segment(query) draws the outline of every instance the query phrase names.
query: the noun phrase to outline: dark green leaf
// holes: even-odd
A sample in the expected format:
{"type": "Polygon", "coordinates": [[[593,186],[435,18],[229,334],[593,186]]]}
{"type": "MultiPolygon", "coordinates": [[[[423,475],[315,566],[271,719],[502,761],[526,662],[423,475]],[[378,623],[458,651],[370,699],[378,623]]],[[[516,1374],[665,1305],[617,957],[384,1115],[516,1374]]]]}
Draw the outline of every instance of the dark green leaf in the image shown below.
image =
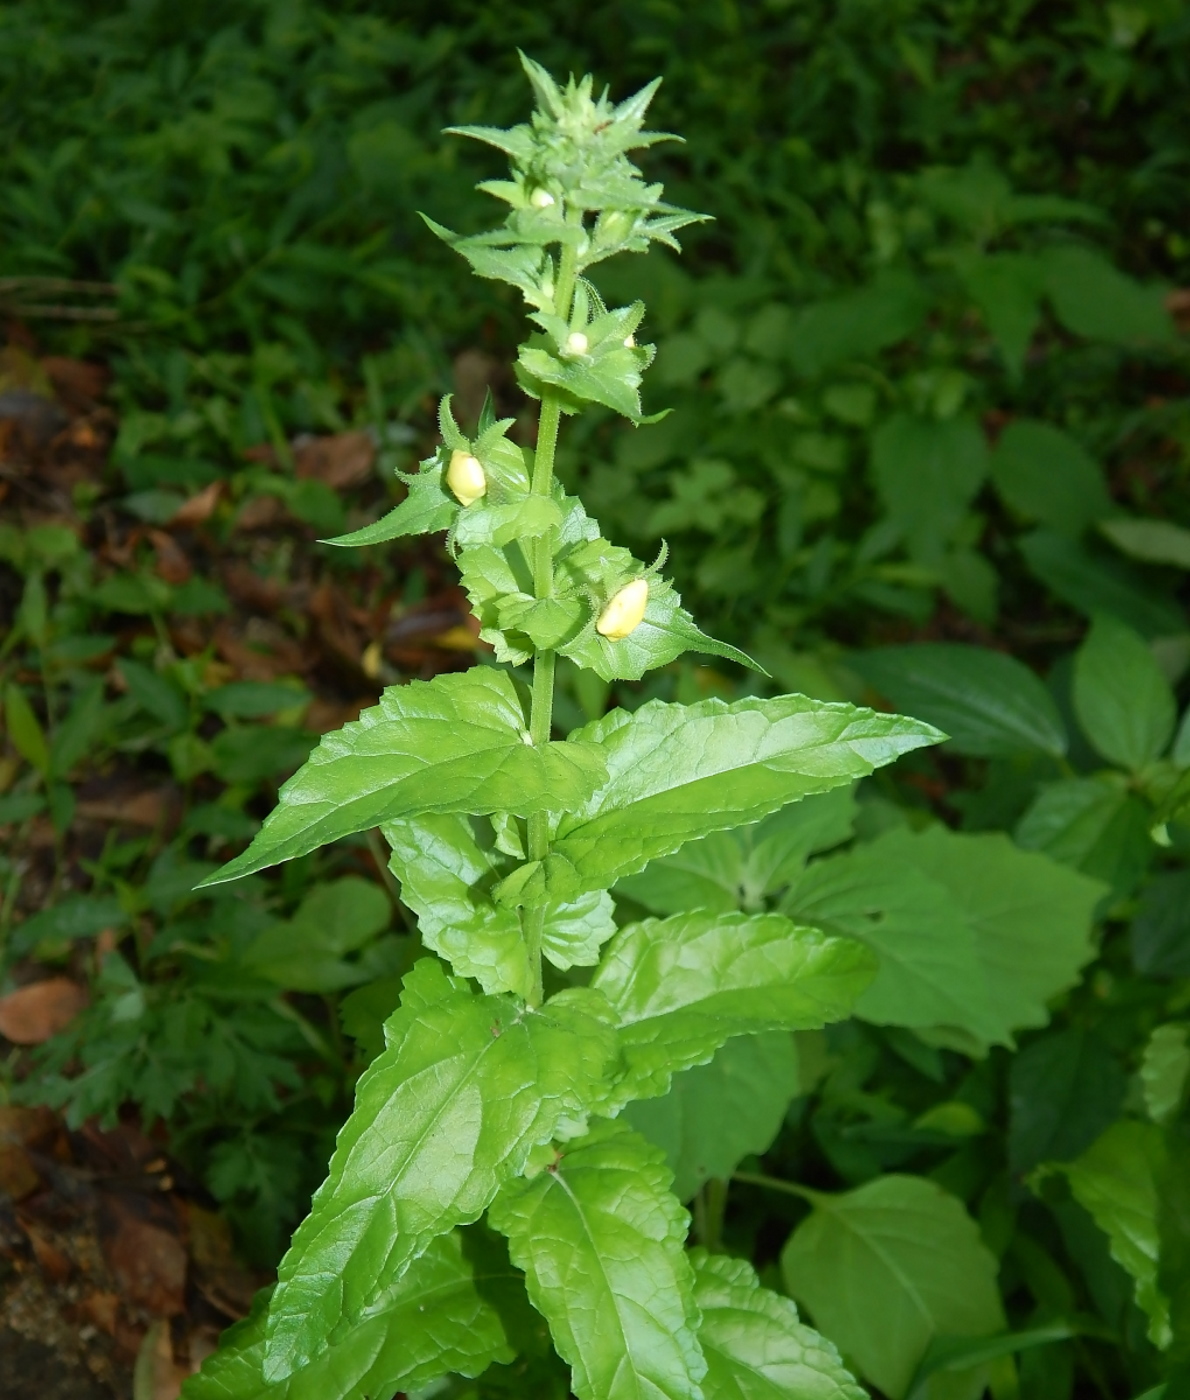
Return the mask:
{"type": "Polygon", "coordinates": [[[978,647],[949,643],[928,643],[910,646],[885,648],[856,655],[850,661],[865,679],[884,694],[903,712],[918,715],[946,732],[955,751],[983,757],[1007,756],[1034,751],[1061,757],[1067,750],[1067,735],[1050,693],[1032,671],[1009,655],[978,647]]]}
{"type": "Polygon", "coordinates": [[[1173,734],[1177,715],[1173,692],[1148,645],[1133,630],[1109,615],[1097,616],[1087,637],[1076,655],[1073,694],[1074,705],[1084,732],[1101,756],[1134,772],[1163,754],[1173,734]]]}
{"type": "Polygon", "coordinates": [[[1024,518],[1075,536],[1093,523],[1113,513],[1115,508],[1099,465],[1074,438],[1049,423],[1020,418],[1009,425],[999,439],[991,461],[992,478],[1001,497],[1024,518]]]}
{"type": "Polygon", "coordinates": [[[1011,1171],[1020,1176],[1045,1160],[1068,1161],[1084,1151],[1116,1117],[1122,1107],[1128,1080],[1115,1054],[1097,1037],[1078,1028],[1068,1028],[1032,1042],[1012,1062],[1009,1075],[1010,1120],[1008,1150],[1011,1171]]]}

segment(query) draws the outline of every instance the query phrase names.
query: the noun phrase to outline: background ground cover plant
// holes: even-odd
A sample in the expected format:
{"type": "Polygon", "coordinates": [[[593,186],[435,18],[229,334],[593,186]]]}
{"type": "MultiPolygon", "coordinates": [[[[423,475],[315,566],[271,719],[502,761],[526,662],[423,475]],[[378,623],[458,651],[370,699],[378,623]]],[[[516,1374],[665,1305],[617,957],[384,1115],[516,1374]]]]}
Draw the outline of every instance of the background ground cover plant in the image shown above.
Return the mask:
{"type": "MultiPolygon", "coordinates": [[[[1139,1390],[1161,1370],[1118,1267],[1086,1220],[1109,1224],[1091,1181],[1118,1153],[1158,1160],[1139,1134],[1145,1083],[1177,1083],[1185,970],[1184,827],[1178,826],[1175,775],[1186,766],[1167,691],[1186,666],[1184,350],[1171,329],[1166,290],[1184,285],[1184,19],[1175,7],[772,8],[747,19],[609,7],[590,32],[552,32],[539,15],[458,10],[450,28],[370,12],[212,9],[200,34],[159,12],[73,23],[71,8],[12,10],[23,57],[5,108],[20,140],[8,145],[5,274],[118,284],[119,297],[19,281],[5,303],[122,317],[106,325],[27,317],[47,347],[108,358],[118,421],[76,399],[76,442],[10,450],[8,810],[17,827],[7,906],[17,979],[101,965],[88,1017],[51,1044],[49,1069],[79,1115],[136,1102],[174,1124],[175,1143],[273,1255],[346,1105],[355,1046],[326,1008],[356,983],[347,1022],[372,1037],[409,947],[377,913],[344,915],[364,940],[286,962],[309,884],[351,872],[378,880],[370,850],[214,907],[188,897],[195,859],[216,860],[268,804],[253,794],[293,766],[331,715],[303,709],[367,696],[376,680],[457,665],[463,618],[433,550],[356,582],[307,543],[381,510],[392,465],[410,466],[434,433],[432,401],[493,379],[501,409],[520,410],[506,370],[513,304],[482,288],[462,299],[410,217],[416,206],[472,228],[467,189],[489,166],[465,163],[434,133],[446,121],[509,120],[518,110],[511,67],[493,68],[492,35],[521,42],[551,67],[612,73],[623,89],[665,70],[657,123],[683,130],[690,145],[653,157],[674,198],[718,215],[690,237],[685,269],[660,272],[650,290],[649,337],[660,345],[648,407],[675,406],[667,422],[640,433],[593,420],[559,468],[594,513],[648,554],[661,538],[707,629],[754,651],[783,687],[827,698],[876,698],[933,720],[955,737],[899,777],[862,793],[854,852],[841,817],[802,897],[854,928],[857,914],[829,901],[833,879],[878,889],[882,867],[916,855],[920,891],[908,912],[869,904],[891,928],[944,928],[977,957],[980,933],[947,892],[915,835],[931,812],[965,837],[1010,831],[1020,847],[1103,882],[1098,953],[1048,1028],[981,1059],[969,1041],[918,1052],[935,1006],[906,1028],[873,1016],[769,1066],[692,1071],[690,1093],[768,1082],[797,1095],[757,1173],[836,1194],[907,1174],[936,1177],[980,1220],[1011,1321],[1077,1333],[1020,1355],[1020,1386],[1139,1390]],[[191,804],[166,852],[87,816],[119,773],[154,774],[191,804]],[[375,428],[379,472],[294,437],[375,428]],[[1076,1161],[1123,1111],[1125,1130],[1090,1162],[1036,1180],[1039,1163],[1076,1161]],[[229,997],[228,960],[270,970],[229,997]],[[285,650],[289,637],[313,639],[314,651],[285,650]]],[[[796,1293],[800,1258],[825,1237],[823,1206],[726,1179],[735,1164],[691,1138],[687,1180],[706,1241],[773,1263],[791,1224],[787,1285],[796,1293]]],[[[734,692],[729,668],[678,668],[615,701],[734,692]]],[[[567,681],[558,715],[565,729],[608,703],[603,687],[567,681]]],[[[6,388],[44,394],[53,368],[9,350],[6,388]]],[[[747,1148],[770,1144],[784,1113],[774,1086],[747,1148]]],[[[1176,1296],[1176,1245],[1152,1287],[1176,1296]]],[[[602,284],[609,299],[630,300],[630,273],[602,284]]],[[[941,1332],[983,1330],[943,1316],[941,1332]]]]}

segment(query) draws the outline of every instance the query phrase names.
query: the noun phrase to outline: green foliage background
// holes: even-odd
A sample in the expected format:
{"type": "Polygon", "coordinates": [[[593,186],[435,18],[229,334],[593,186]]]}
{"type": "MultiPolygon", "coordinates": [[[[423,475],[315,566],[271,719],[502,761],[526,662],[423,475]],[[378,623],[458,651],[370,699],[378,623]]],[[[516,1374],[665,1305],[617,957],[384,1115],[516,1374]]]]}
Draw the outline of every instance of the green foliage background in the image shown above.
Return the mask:
{"type": "MultiPolygon", "coordinates": [[[[120,426],[103,494],[75,500],[84,522],[110,510],[154,525],[210,480],[228,482],[215,532],[262,493],[286,501],[298,543],[371,521],[401,494],[390,471],[423,456],[458,353],[477,349],[505,364],[522,333],[519,308],[501,286],[468,278],[415,212],[465,232],[479,226],[474,182],[498,173],[497,161],[438,134],[451,123],[509,124],[525,108],[516,45],[556,73],[594,71],[621,96],[663,73],[652,124],[684,135],[645,163],[674,201],[716,216],[685,234],[686,256],[610,263],[595,279],[611,300],[643,297],[659,352],[644,406],[672,416],[638,431],[595,411],[563,439],[559,472],[613,533],[646,557],[668,541],[671,573],[704,626],[761,659],[781,690],[889,704],[944,727],[952,742],[862,786],[854,815],[824,814],[819,850],[855,844],[770,887],[746,880],[751,852],[703,851],[680,875],[720,884],[724,909],[768,900],[856,931],[871,917],[925,950],[993,937],[946,884],[935,818],[980,843],[976,871],[1024,847],[1099,883],[1094,956],[1071,991],[1081,935],[1064,933],[1069,974],[1040,980],[1031,1017],[939,1037],[936,1008],[908,1015],[900,992],[830,1033],[750,1047],[687,1073],[654,1125],[694,1200],[700,1243],[750,1255],[888,1395],[976,1393],[932,1341],[1010,1327],[1036,1344],[980,1358],[1001,1395],[1138,1394],[1187,1358],[1186,1223],[1170,1181],[1184,1179],[1190,827],[1186,818],[1190,423],[1186,344],[1166,309],[1169,290],[1190,285],[1184,194],[1190,170],[1190,13],[1179,0],[1126,4],[873,0],[516,7],[510,4],[28,4],[0,6],[0,299],[57,350],[108,359],[120,426]],[[892,1208],[932,1221],[960,1281],[938,1283],[939,1310],[899,1370],[831,1308],[856,1287],[832,1231],[892,1208]],[[382,473],[352,500],[291,476],[291,437],[356,426],[376,432],[382,473]],[[55,321],[27,308],[88,293],[51,290],[49,277],[114,283],[115,321],[55,321]],[[746,1117],[740,1159],[701,1142],[682,1096],[746,1117]],[[831,1195],[834,1208],[749,1183],[719,1184],[735,1170],[831,1195]],[[950,1316],[944,1301],[995,1272],[984,1310],[950,1316]],[[1125,1223],[1111,1180],[1139,1183],[1155,1183],[1125,1223]],[[885,871],[917,870],[913,894],[879,903],[885,871]],[[244,449],[273,444],[275,466],[245,465],[244,449]],[[830,884],[844,862],[860,909],[830,884]],[[823,1259],[837,1260],[836,1293],[822,1297],[823,1259]]],[[[190,888],[254,829],[276,780],[306,756],[300,683],[212,686],[200,664],[151,641],[121,658],[118,698],[88,668],[88,636],[190,615],[209,627],[228,603],[217,582],[166,586],[142,560],[105,573],[69,530],[0,531],[14,606],[4,653],[7,739],[20,766],[0,800],[0,817],[19,831],[43,809],[68,829],[73,787],[98,764],[134,750],[191,787],[194,801],[172,844],[117,843],[76,890],[22,921],[19,861],[6,859],[5,958],[61,965],[102,928],[122,940],[96,973],[95,1007],[18,1086],[88,1115],[131,1102],[170,1121],[176,1143],[267,1261],[300,1214],[411,949],[350,849],[213,898],[190,888]]],[[[756,688],[730,667],[677,664],[639,686],[570,684],[558,711],[563,728],[657,695],[693,699],[756,688]]],[[[685,907],[656,865],[617,893],[662,916],[685,907]]],[[[399,593],[423,564],[393,552],[377,563],[399,593]]],[[[1024,959],[1059,939],[1050,914],[1024,959]]],[[[524,407],[497,373],[502,409],[524,407]]]]}

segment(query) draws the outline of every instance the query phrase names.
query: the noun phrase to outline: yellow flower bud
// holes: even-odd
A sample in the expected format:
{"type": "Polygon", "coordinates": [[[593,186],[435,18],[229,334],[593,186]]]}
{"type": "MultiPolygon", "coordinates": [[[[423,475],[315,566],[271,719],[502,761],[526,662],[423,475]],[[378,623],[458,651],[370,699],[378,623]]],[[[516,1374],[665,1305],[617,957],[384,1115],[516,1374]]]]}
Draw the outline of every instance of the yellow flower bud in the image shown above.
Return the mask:
{"type": "Polygon", "coordinates": [[[587,353],[589,346],[588,338],[582,331],[574,331],[568,336],[565,345],[565,350],[568,354],[577,355],[582,355],[587,353]]]}
{"type": "Polygon", "coordinates": [[[556,201],[553,195],[548,191],[542,188],[534,189],[529,201],[533,207],[540,209],[547,208],[554,205],[556,201]]]}
{"type": "Polygon", "coordinates": [[[486,494],[487,484],[482,466],[474,456],[461,449],[452,452],[446,476],[446,481],[452,492],[465,508],[486,494]]]}
{"type": "Polygon", "coordinates": [[[596,622],[596,631],[610,640],[622,640],[637,628],[643,619],[648,601],[649,587],[647,578],[639,578],[623,586],[610,600],[596,622]]]}
{"type": "Polygon", "coordinates": [[[634,348],[636,344],[634,335],[630,334],[623,339],[623,346],[626,348],[634,348]]]}

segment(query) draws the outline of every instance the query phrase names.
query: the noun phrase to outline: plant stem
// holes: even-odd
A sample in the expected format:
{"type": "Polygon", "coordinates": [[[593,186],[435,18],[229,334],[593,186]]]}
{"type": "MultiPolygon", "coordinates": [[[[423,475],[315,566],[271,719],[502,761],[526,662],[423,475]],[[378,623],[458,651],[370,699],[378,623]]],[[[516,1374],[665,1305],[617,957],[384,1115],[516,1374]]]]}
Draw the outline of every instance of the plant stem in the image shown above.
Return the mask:
{"type": "Polygon", "coordinates": [[[825,1199],[822,1194],[804,1187],[759,1173],[737,1172],[732,1175],[731,1180],[742,1183],[749,1184],[793,1195],[816,1205],[825,1199]]]}
{"type": "MultiPolygon", "coordinates": [[[[561,417],[561,400],[556,394],[544,393],[542,399],[531,482],[532,494],[548,498],[552,491],[556,447],[561,417]]],[[[533,746],[542,746],[551,740],[556,658],[553,651],[537,651],[534,662],[529,732],[533,746]]],[[[541,952],[546,908],[540,904],[524,911],[522,925],[531,977],[529,1004],[538,1007],[543,999],[542,958],[541,952]]],[[[553,541],[548,534],[535,539],[533,553],[534,597],[545,600],[553,595],[553,541]]],[[[560,316],[569,317],[576,278],[577,253],[574,245],[566,245],[561,256],[555,294],[555,309],[560,316]]],[[[549,817],[545,812],[529,816],[527,826],[529,861],[544,860],[549,850],[549,817]]]]}

